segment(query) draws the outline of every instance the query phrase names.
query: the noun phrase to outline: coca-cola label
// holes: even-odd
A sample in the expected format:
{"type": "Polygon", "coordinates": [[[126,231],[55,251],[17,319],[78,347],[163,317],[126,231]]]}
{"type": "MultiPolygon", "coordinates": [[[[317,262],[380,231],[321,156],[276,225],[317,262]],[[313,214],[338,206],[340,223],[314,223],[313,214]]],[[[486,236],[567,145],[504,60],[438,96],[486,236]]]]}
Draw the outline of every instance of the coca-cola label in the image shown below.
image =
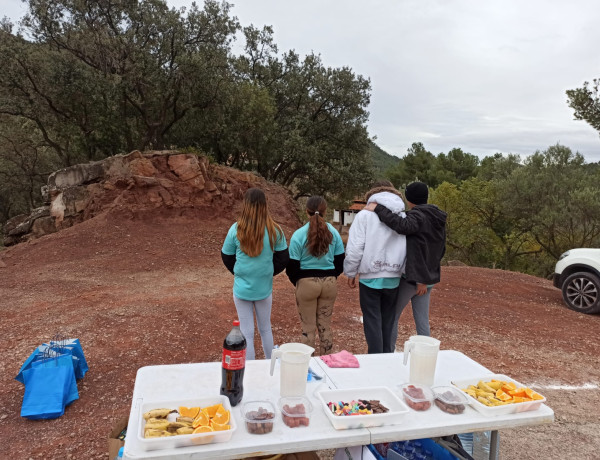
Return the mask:
{"type": "Polygon", "coordinates": [[[246,355],[246,349],[237,351],[223,349],[222,362],[222,368],[230,370],[236,370],[243,369],[245,365],[246,355]]]}

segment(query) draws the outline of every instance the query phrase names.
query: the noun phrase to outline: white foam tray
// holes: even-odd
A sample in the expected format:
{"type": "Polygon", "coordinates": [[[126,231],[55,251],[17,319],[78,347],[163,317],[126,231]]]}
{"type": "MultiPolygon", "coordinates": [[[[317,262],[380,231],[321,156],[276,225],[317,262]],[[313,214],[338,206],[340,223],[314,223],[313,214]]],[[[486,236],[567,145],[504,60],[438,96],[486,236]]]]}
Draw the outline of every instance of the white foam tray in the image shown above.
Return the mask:
{"type": "Polygon", "coordinates": [[[385,425],[394,425],[402,423],[404,417],[409,411],[408,407],[387,387],[369,387],[365,388],[332,390],[319,391],[318,396],[321,402],[321,406],[332,425],[337,430],[373,427],[385,425]],[[330,402],[337,402],[342,401],[347,402],[358,399],[371,400],[379,400],[381,404],[389,409],[388,413],[350,416],[335,416],[326,405],[330,402]]]}
{"type": "MultiPolygon", "coordinates": [[[[546,402],[546,398],[538,400],[515,403],[498,406],[487,406],[478,401],[474,398],[466,393],[464,393],[468,400],[471,406],[481,413],[487,416],[494,416],[510,414],[536,410],[540,408],[542,404],[546,402]]],[[[477,378],[473,378],[461,380],[454,380],[451,383],[460,390],[466,389],[470,385],[476,385],[481,380],[487,383],[493,379],[515,383],[517,388],[527,386],[503,374],[488,374],[477,378]]]]}
{"type": "Polygon", "coordinates": [[[193,446],[200,446],[205,444],[225,442],[229,441],[237,427],[233,416],[229,399],[225,396],[221,395],[197,399],[160,401],[155,401],[141,402],[139,414],[139,429],[137,433],[138,440],[142,449],[148,451],[193,446]],[[153,409],[165,408],[169,408],[177,410],[179,406],[192,407],[205,407],[220,403],[230,412],[230,430],[213,432],[155,438],[144,438],[144,431],[145,421],[143,417],[144,413],[153,409]]]}

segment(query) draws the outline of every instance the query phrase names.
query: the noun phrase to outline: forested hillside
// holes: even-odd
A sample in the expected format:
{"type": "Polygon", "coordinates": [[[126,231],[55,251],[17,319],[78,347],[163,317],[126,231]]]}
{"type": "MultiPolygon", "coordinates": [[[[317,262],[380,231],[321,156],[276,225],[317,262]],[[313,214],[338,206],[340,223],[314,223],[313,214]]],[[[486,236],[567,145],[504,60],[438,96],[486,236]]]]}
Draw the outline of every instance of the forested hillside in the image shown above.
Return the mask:
{"type": "Polygon", "coordinates": [[[373,164],[374,173],[376,177],[384,177],[388,175],[388,171],[395,166],[400,162],[400,158],[396,156],[392,155],[388,153],[382,149],[374,142],[370,140],[370,151],[373,164]]]}
{"type": "MultiPolygon", "coordinates": [[[[398,158],[385,152],[372,141],[368,129],[368,110],[371,94],[371,80],[348,67],[330,68],[316,51],[306,56],[277,47],[271,26],[244,25],[231,15],[229,3],[209,0],[185,10],[170,9],[163,0],[106,3],[99,1],[75,2],[67,1],[27,0],[28,14],[16,25],[5,19],[0,23],[0,159],[0,225],[17,215],[28,214],[42,204],[41,188],[54,170],[137,150],[172,149],[206,156],[215,163],[253,172],[288,189],[295,198],[317,194],[325,196],[333,204],[343,204],[366,191],[375,177],[387,176],[399,189],[418,179],[431,186],[431,200],[449,213],[447,259],[459,259],[471,265],[509,269],[547,275],[561,252],[575,246],[600,246],[600,165],[586,163],[582,155],[563,145],[542,146],[526,157],[501,152],[485,158],[456,146],[447,152],[431,152],[418,139],[398,158]],[[235,54],[232,44],[235,38],[243,44],[235,54]]],[[[598,128],[598,81],[566,92],[576,117],[598,128]]]]}

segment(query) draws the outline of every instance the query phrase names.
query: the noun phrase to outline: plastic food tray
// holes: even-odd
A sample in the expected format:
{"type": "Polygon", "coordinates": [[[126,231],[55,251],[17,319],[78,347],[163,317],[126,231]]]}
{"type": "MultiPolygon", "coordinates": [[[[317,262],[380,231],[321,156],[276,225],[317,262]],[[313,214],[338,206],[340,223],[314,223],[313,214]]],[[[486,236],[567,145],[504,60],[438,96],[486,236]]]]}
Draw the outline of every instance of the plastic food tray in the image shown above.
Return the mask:
{"type": "Polygon", "coordinates": [[[346,429],[365,428],[386,425],[394,425],[402,423],[404,417],[409,411],[408,407],[387,387],[370,387],[364,388],[329,390],[318,392],[322,407],[327,417],[335,429],[341,430],[346,429]],[[347,402],[358,399],[373,400],[379,400],[381,404],[388,408],[390,412],[379,414],[360,415],[350,416],[337,416],[331,413],[327,405],[330,402],[337,402],[342,401],[347,402]]]}
{"type": "Polygon", "coordinates": [[[144,402],[140,405],[139,420],[140,426],[137,435],[139,441],[142,448],[147,451],[192,446],[200,446],[204,444],[216,443],[229,441],[237,427],[232,411],[229,399],[225,396],[220,395],[205,398],[167,401],[154,401],[144,402]],[[204,407],[213,405],[218,403],[222,404],[224,408],[230,412],[230,430],[213,432],[155,438],[144,438],[144,429],[145,421],[143,417],[144,413],[153,409],[166,408],[171,408],[177,410],[179,406],[194,407],[204,407]]]}
{"type": "MultiPolygon", "coordinates": [[[[546,402],[546,398],[538,400],[522,402],[490,407],[483,404],[464,392],[463,392],[472,407],[481,413],[487,416],[497,416],[536,410],[540,408],[542,404],[546,402]]],[[[499,374],[489,374],[481,377],[462,380],[455,380],[451,383],[460,390],[466,389],[470,385],[476,385],[480,381],[488,382],[493,379],[515,383],[517,388],[527,386],[505,375],[499,374]]]]}

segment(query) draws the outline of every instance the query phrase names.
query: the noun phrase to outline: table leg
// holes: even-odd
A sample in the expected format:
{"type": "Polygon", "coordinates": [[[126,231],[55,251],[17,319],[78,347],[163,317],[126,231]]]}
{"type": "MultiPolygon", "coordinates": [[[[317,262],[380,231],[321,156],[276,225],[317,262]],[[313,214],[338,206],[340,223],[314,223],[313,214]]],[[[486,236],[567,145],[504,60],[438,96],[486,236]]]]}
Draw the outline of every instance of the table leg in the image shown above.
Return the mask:
{"type": "Polygon", "coordinates": [[[490,450],[489,459],[492,460],[498,460],[499,456],[499,443],[498,430],[493,430],[491,431],[490,442],[490,450]]]}

